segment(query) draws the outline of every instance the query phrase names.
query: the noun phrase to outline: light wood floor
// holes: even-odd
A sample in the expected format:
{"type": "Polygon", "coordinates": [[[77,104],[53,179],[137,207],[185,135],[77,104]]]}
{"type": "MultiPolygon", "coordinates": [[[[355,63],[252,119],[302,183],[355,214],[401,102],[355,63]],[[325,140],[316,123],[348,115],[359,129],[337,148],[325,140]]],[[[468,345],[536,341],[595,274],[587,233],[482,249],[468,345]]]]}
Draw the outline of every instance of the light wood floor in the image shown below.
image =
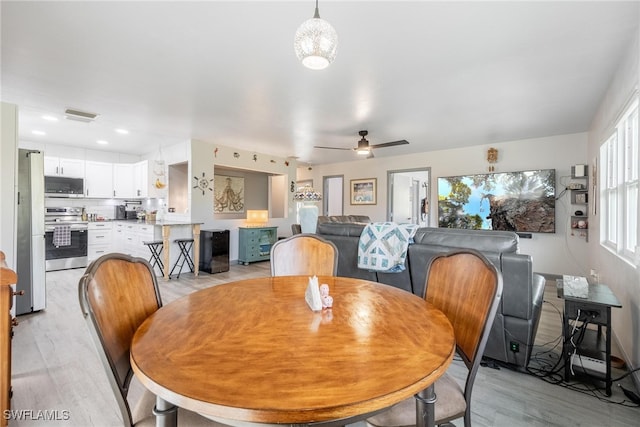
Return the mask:
{"type": "MultiPolygon", "coordinates": [[[[11,420],[9,426],[122,426],[120,415],[78,304],[77,285],[83,269],[47,273],[47,309],[38,313],[20,316],[13,341],[13,390],[12,409],[19,411],[33,411],[31,418],[35,418],[38,411],[57,411],[59,421],[28,420],[11,420]]],[[[572,386],[552,384],[533,375],[504,368],[483,367],[479,370],[473,393],[473,426],[573,426],[639,426],[640,409],[631,406],[620,389],[615,386],[613,396],[608,398],[588,384],[576,383],[572,386]]],[[[164,304],[197,290],[234,280],[269,275],[269,262],[261,262],[248,266],[232,265],[229,272],[211,275],[204,273],[197,277],[192,274],[182,274],[179,280],[159,281],[164,304]]],[[[543,367],[548,363],[554,365],[560,353],[561,301],[555,295],[555,289],[553,284],[547,286],[541,321],[534,351],[539,356],[529,365],[543,367]]],[[[450,370],[457,376],[462,376],[461,362],[454,362],[450,370]]],[[[628,377],[621,382],[628,388],[633,387],[628,377]]],[[[559,376],[551,376],[550,380],[558,380],[559,376]]]]}

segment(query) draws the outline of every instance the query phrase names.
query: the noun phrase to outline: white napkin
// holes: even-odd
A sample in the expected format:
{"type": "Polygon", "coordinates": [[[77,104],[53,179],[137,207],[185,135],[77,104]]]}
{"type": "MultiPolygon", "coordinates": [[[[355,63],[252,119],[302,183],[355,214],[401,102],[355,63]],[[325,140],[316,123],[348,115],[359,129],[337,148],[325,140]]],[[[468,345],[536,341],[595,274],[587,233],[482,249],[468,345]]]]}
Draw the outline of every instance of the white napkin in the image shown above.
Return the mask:
{"type": "Polygon", "coordinates": [[[322,301],[319,288],[318,280],[316,276],[312,276],[309,280],[307,288],[305,294],[305,299],[312,311],[322,311],[322,301]]]}

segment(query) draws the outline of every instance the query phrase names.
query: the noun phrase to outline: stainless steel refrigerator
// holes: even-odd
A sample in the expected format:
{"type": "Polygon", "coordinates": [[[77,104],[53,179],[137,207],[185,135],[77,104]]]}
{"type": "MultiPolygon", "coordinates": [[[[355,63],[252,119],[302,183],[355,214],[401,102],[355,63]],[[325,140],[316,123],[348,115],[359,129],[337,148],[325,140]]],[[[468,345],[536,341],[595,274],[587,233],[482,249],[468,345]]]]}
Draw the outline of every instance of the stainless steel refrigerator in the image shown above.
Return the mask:
{"type": "Polygon", "coordinates": [[[46,305],[45,260],[44,193],[44,159],[43,152],[19,149],[18,170],[17,247],[16,272],[19,277],[15,288],[19,291],[24,291],[24,295],[16,298],[16,314],[23,314],[44,309],[46,305]]]}

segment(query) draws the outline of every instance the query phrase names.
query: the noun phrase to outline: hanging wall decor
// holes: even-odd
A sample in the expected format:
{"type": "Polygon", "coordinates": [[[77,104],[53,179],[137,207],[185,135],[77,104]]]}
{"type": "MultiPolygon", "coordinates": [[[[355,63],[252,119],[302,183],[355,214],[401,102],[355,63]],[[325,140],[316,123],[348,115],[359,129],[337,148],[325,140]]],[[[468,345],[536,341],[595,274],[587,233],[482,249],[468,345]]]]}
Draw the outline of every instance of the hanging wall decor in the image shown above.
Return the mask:
{"type": "Polygon", "coordinates": [[[239,213],[244,212],[244,177],[238,177],[218,175],[214,175],[214,213],[239,213]]]}
{"type": "Polygon", "coordinates": [[[351,196],[351,205],[375,205],[377,202],[377,190],[376,186],[377,180],[376,178],[368,178],[366,179],[362,179],[350,180],[351,188],[350,192],[351,196]]]}
{"type": "Polygon", "coordinates": [[[487,150],[487,161],[490,165],[489,164],[488,171],[490,172],[494,172],[495,168],[494,164],[497,163],[498,159],[498,150],[492,147],[487,150]]]}
{"type": "Polygon", "coordinates": [[[194,177],[195,181],[196,179],[196,185],[192,188],[196,189],[200,189],[202,192],[203,197],[205,194],[205,190],[210,189],[208,190],[213,191],[213,187],[210,187],[210,182],[214,180],[212,179],[207,179],[204,172],[203,172],[201,177],[194,177]]]}

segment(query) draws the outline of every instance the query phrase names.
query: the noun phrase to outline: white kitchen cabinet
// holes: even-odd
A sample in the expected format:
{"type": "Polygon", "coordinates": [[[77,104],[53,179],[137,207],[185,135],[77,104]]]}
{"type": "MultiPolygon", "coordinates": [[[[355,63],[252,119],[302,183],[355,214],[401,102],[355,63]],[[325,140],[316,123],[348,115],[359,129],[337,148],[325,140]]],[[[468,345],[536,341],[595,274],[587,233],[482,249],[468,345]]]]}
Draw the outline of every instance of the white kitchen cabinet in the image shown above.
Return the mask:
{"type": "Polygon", "coordinates": [[[143,223],[139,223],[135,221],[118,221],[115,226],[115,232],[114,243],[117,251],[123,253],[133,256],[150,259],[150,251],[142,242],[149,241],[157,239],[154,225],[143,223]]]}
{"type": "Polygon", "coordinates": [[[88,261],[90,262],[107,253],[113,252],[113,228],[111,222],[90,222],[88,225],[88,244],[87,251],[88,261]]]}
{"type": "Polygon", "coordinates": [[[136,162],[138,163],[123,164],[119,163],[113,164],[113,170],[114,176],[113,180],[114,188],[114,197],[119,198],[134,198],[147,197],[149,193],[148,188],[148,161],[136,162]]]}
{"type": "Polygon", "coordinates": [[[133,256],[138,256],[136,248],[137,239],[136,232],[137,228],[135,222],[124,222],[122,230],[122,245],[121,252],[133,256]]]}
{"type": "Polygon", "coordinates": [[[44,175],[49,176],[61,176],[77,178],[84,178],[85,174],[85,161],[80,159],[71,159],[47,156],[44,156],[44,175]]]}
{"type": "Polygon", "coordinates": [[[116,163],[113,166],[113,193],[115,198],[131,198],[136,197],[136,185],[134,175],[134,164],[116,163]]]}
{"type": "Polygon", "coordinates": [[[125,246],[126,246],[126,237],[125,222],[114,222],[113,227],[113,248],[114,252],[127,253],[125,246]]]}
{"type": "Polygon", "coordinates": [[[149,197],[149,176],[148,161],[144,160],[134,164],[134,181],[137,187],[135,190],[135,197],[149,197]]]}
{"type": "Polygon", "coordinates": [[[85,196],[93,198],[113,198],[113,164],[104,162],[86,161],[85,188],[85,196]]]}

